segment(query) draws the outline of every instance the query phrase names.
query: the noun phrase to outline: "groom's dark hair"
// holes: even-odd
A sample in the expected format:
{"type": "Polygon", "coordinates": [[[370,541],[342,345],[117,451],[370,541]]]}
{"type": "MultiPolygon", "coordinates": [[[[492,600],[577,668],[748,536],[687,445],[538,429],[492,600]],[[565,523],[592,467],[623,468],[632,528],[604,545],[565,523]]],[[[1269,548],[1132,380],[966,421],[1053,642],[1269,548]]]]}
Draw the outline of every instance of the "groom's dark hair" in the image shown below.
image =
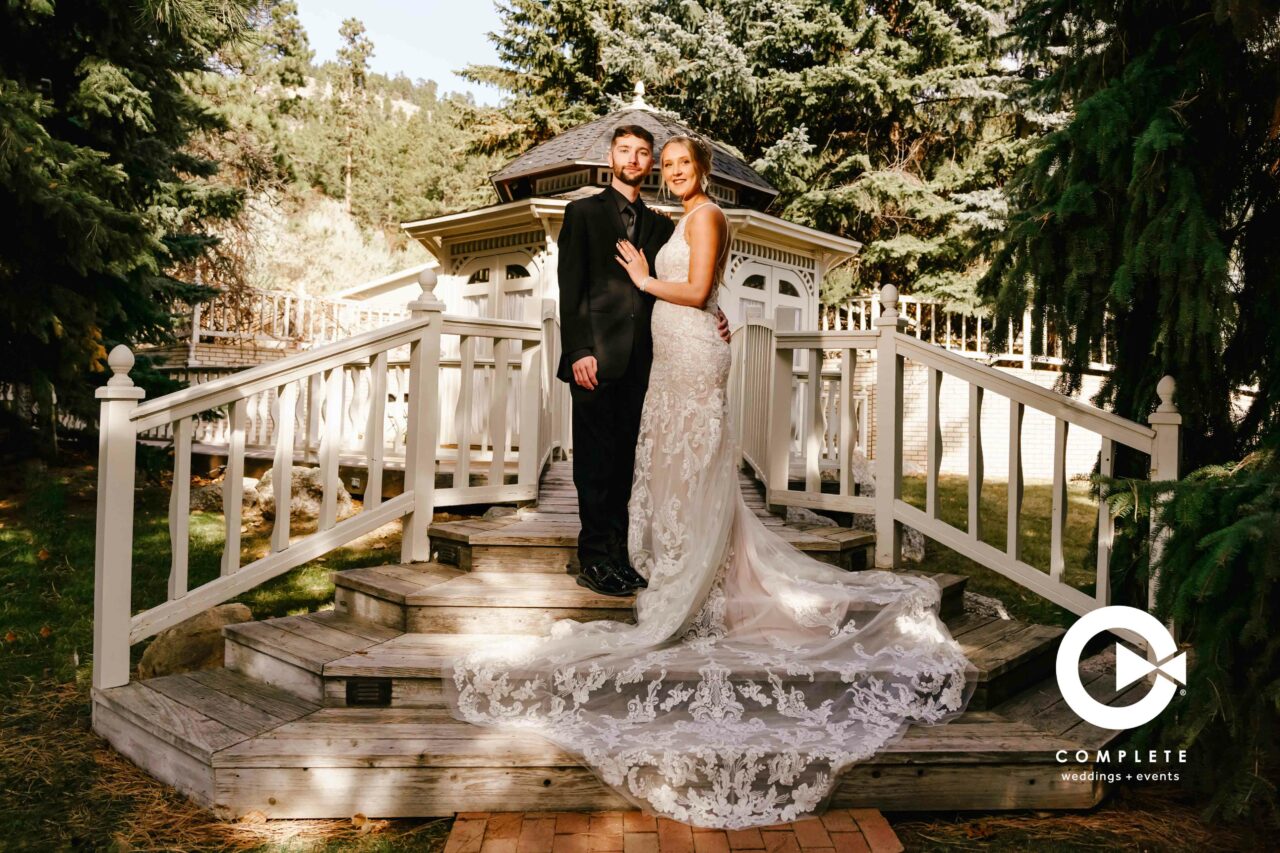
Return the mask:
{"type": "Polygon", "coordinates": [[[646,141],[652,149],[655,141],[653,134],[643,127],[634,124],[616,126],[611,141],[611,145],[618,139],[625,136],[635,136],[646,141]]]}

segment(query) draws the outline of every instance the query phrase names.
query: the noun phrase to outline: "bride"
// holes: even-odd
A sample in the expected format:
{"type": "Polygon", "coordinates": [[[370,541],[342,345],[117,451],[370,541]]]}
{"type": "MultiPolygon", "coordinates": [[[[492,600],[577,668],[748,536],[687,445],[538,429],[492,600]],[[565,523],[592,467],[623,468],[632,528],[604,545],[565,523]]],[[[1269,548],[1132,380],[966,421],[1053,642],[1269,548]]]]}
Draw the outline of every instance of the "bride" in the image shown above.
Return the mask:
{"type": "Polygon", "coordinates": [[[683,201],[684,215],[657,256],[653,278],[642,252],[620,240],[617,256],[637,287],[658,297],[652,313],[653,361],[636,450],[627,545],[632,564],[649,584],[635,597],[635,623],[561,620],[548,635],[473,652],[447,666],[444,683],[453,714],[463,721],[535,732],[578,757],[619,794],[647,812],[705,827],[740,828],[792,821],[822,811],[844,770],[900,737],[912,723],[939,724],[961,713],[973,692],[973,669],[939,618],[940,589],[931,579],[885,571],[846,572],[801,553],[763,525],[742,499],[738,479],[739,452],[728,397],[730,347],[717,334],[715,312],[729,241],[726,217],[705,193],[713,153],[705,140],[674,136],[662,149],[661,168],[666,187],[683,201]]]}

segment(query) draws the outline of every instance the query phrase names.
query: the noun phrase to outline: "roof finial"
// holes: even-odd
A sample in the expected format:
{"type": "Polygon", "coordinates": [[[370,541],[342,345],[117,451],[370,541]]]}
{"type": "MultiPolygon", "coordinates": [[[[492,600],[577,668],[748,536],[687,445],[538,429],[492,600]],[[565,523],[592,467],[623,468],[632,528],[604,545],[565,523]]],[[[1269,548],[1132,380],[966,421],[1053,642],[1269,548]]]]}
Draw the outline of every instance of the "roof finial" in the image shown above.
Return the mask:
{"type": "Polygon", "coordinates": [[[634,87],[634,98],[630,106],[631,109],[638,109],[651,110],[652,108],[645,102],[644,97],[646,89],[643,80],[637,80],[634,87]]]}

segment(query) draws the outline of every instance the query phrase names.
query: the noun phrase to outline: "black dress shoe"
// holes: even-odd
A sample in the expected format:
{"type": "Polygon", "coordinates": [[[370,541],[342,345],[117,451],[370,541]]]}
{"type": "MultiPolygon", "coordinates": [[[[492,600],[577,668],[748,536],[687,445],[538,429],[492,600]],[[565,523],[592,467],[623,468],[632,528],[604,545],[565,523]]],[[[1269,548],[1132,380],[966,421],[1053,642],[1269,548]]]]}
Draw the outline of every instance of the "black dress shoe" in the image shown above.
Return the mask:
{"type": "Polygon", "coordinates": [[[621,579],[636,589],[647,587],[647,580],[634,569],[626,559],[621,560],[615,559],[616,573],[621,579]]]}
{"type": "Polygon", "coordinates": [[[597,562],[588,564],[582,566],[576,578],[577,584],[597,593],[610,596],[621,597],[629,595],[634,591],[635,587],[627,583],[618,575],[614,564],[606,560],[602,560],[597,562]]]}

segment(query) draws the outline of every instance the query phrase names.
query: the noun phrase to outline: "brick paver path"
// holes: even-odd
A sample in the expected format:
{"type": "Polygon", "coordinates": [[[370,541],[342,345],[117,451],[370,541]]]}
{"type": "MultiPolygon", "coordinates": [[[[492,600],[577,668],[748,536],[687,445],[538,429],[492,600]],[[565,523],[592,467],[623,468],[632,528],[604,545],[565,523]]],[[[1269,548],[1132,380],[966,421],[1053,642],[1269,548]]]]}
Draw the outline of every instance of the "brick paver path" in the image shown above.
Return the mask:
{"type": "Polygon", "coordinates": [[[836,809],[816,818],[754,829],[724,830],[693,828],[681,823],[636,812],[458,813],[443,853],[732,853],[897,853],[904,848],[880,812],[873,809],[836,809]]]}

